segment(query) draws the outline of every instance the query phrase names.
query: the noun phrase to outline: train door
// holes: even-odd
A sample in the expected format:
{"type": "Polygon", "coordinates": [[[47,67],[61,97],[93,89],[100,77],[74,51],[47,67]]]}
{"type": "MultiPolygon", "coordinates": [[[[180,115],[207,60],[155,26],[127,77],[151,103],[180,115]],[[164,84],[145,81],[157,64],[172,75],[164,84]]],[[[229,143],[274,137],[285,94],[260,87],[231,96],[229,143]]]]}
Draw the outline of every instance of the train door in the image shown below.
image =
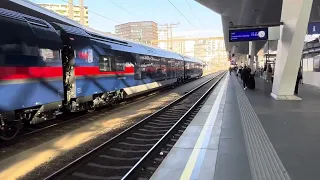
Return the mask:
{"type": "Polygon", "coordinates": [[[71,91],[72,93],[72,80],[74,80],[74,67],[73,69],[74,61],[74,51],[72,47],[73,46],[65,45],[64,46],[62,50],[62,54],[63,72],[64,92],[68,92],[66,93],[64,93],[64,98],[65,102],[63,103],[67,104],[71,100],[72,96],[71,91]]]}

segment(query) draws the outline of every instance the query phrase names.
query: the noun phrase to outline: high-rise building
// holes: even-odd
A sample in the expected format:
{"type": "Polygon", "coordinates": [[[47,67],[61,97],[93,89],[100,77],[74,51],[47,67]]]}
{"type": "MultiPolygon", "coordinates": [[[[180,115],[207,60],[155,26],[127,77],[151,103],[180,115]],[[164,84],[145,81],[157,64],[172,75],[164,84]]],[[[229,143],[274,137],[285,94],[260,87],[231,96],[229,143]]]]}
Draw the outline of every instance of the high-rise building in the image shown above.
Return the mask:
{"type": "MultiPolygon", "coordinates": [[[[59,14],[74,20],[83,25],[87,26],[89,25],[88,12],[88,8],[87,6],[83,6],[83,0],[80,0],[79,2],[79,6],[64,4],[37,4],[47,9],[55,12],[59,14]]],[[[69,4],[73,4],[73,0],[69,0],[69,4]]]]}
{"type": "Polygon", "coordinates": [[[126,39],[135,41],[151,45],[157,46],[157,44],[151,44],[151,41],[157,39],[158,39],[158,28],[157,23],[156,23],[152,21],[143,21],[139,22],[131,22],[115,26],[115,34],[118,36],[126,39]]]}

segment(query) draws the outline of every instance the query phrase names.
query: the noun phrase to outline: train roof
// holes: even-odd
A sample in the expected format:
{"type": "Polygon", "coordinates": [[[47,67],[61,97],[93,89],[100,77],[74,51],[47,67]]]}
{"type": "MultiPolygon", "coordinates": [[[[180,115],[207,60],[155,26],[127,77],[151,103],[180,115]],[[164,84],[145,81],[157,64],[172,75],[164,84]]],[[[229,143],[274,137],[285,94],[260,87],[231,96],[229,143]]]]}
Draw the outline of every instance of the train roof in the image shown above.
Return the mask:
{"type": "Polygon", "coordinates": [[[94,42],[101,44],[101,43],[106,45],[110,48],[114,50],[129,52],[146,55],[177,59],[179,60],[183,60],[183,59],[179,54],[172,52],[163,50],[159,48],[156,48],[129,41],[116,38],[109,36],[103,35],[99,33],[91,31],[87,29],[83,29],[79,27],[70,26],[57,23],[53,23],[58,26],[59,26],[60,29],[64,31],[68,34],[80,36],[84,37],[89,38],[94,42]]]}
{"type": "Polygon", "coordinates": [[[181,55],[185,61],[199,63],[203,63],[203,62],[193,57],[182,55],[181,55]]]}
{"type": "Polygon", "coordinates": [[[58,34],[56,29],[62,30],[68,34],[79,36],[89,39],[94,42],[98,42],[100,44],[104,44],[108,46],[108,48],[116,50],[129,52],[146,55],[170,58],[192,62],[202,63],[202,62],[193,57],[184,56],[174,52],[169,51],[154,47],[149,46],[128,40],[125,40],[112,36],[105,35],[94,31],[93,29],[84,27],[78,27],[56,23],[49,23],[42,19],[27,15],[17,12],[1,8],[0,9],[0,20],[2,25],[6,25],[0,29],[1,35],[0,41],[9,41],[13,39],[17,39],[22,40],[28,44],[36,45],[40,47],[46,48],[57,49],[61,48],[62,44],[61,40],[58,34]],[[11,38],[14,36],[16,38],[11,38]]]}
{"type": "MultiPolygon", "coordinates": [[[[149,46],[138,42],[126,39],[122,39],[118,37],[110,35],[107,35],[103,34],[102,36],[112,39],[128,43],[133,44],[136,46],[137,46],[145,48],[149,49],[148,48],[152,49],[156,51],[160,54],[165,53],[170,53],[175,54],[175,56],[179,55],[179,54],[174,52],[161,49],[161,48],[149,46]]],[[[96,31],[95,29],[84,27],[85,30],[90,33],[99,34],[101,37],[101,32],[96,31]]]]}
{"type": "Polygon", "coordinates": [[[92,36],[99,36],[105,39],[107,39],[113,41],[111,44],[107,44],[112,46],[111,47],[111,48],[117,50],[126,50],[129,52],[154,56],[169,58],[180,59],[178,60],[183,60],[181,56],[179,54],[169,51],[164,50],[159,48],[149,46],[135,42],[118,38],[112,36],[102,35],[93,31],[86,30],[88,34],[89,34],[92,36]],[[122,45],[127,47],[131,47],[130,49],[121,47],[118,47],[118,45],[122,45]]]}
{"type": "Polygon", "coordinates": [[[21,43],[23,42],[31,46],[37,46],[41,48],[60,49],[62,45],[62,42],[56,30],[47,22],[41,19],[31,16],[27,15],[17,12],[1,8],[0,9],[0,21],[1,26],[0,30],[1,34],[0,41],[7,43],[21,43]]]}

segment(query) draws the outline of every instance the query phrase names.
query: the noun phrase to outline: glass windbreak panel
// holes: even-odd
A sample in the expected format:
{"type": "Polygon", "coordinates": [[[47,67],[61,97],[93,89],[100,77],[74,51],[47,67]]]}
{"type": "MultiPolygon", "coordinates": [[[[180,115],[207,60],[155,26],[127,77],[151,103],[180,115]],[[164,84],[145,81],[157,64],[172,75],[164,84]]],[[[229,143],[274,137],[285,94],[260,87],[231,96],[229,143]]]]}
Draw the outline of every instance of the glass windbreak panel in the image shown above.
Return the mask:
{"type": "Polygon", "coordinates": [[[320,72],[320,57],[319,56],[315,56],[313,59],[313,71],[318,72],[320,72]]]}
{"type": "Polygon", "coordinates": [[[313,71],[313,58],[308,58],[307,61],[307,68],[306,66],[307,70],[308,71],[313,71]]]}
{"type": "Polygon", "coordinates": [[[303,63],[302,68],[303,66],[303,71],[308,71],[308,70],[307,67],[308,69],[307,62],[308,64],[308,59],[306,58],[304,58],[302,62],[303,63]]]}

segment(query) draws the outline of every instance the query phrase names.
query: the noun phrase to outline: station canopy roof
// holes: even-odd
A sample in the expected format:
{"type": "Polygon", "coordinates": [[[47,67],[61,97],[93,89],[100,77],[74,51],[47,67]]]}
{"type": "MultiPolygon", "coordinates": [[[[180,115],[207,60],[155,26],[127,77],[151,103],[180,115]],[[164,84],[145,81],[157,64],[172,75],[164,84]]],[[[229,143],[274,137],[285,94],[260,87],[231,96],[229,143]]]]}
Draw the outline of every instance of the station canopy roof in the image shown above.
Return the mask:
{"type": "MultiPolygon", "coordinates": [[[[234,53],[248,54],[249,50],[248,42],[228,43],[228,33],[230,22],[234,25],[241,25],[243,26],[265,24],[275,24],[280,23],[281,14],[282,6],[282,0],[195,0],[199,3],[210,9],[215,12],[221,15],[223,29],[226,45],[227,50],[234,53]]],[[[320,21],[320,17],[317,8],[320,7],[320,0],[313,0],[313,5],[312,10],[310,16],[310,21],[320,21]]],[[[260,41],[256,45],[256,52],[258,52],[263,46],[266,42],[260,41]]]]}

